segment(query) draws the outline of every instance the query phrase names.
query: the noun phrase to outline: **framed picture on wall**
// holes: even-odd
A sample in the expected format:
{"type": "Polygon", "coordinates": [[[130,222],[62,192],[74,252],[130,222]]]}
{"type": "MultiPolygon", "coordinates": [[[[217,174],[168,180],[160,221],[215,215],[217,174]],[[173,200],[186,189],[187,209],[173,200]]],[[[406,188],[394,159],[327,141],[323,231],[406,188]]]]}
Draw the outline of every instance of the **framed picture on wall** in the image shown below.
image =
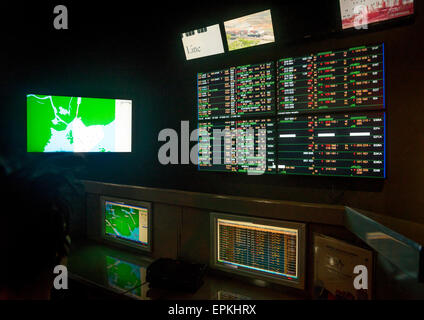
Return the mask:
{"type": "Polygon", "coordinates": [[[373,267],[373,256],[372,251],[355,246],[340,240],[319,234],[314,234],[314,287],[313,295],[315,299],[324,300],[368,300],[372,299],[373,267]]]}

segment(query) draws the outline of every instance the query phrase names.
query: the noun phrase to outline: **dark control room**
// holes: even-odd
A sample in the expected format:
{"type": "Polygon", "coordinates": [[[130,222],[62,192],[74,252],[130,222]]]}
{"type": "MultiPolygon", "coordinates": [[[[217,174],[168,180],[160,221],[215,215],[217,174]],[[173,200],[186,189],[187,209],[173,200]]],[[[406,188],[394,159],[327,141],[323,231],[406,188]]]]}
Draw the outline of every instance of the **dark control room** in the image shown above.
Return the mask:
{"type": "Polygon", "coordinates": [[[125,2],[76,1],[19,3],[10,1],[2,4],[0,155],[1,204],[0,260],[0,300],[101,301],[134,301],[171,317],[251,316],[300,304],[331,305],[321,301],[358,301],[371,306],[376,301],[424,299],[424,165],[424,137],[421,101],[424,101],[424,2],[416,0],[239,1],[231,0],[207,2],[125,2]]]}

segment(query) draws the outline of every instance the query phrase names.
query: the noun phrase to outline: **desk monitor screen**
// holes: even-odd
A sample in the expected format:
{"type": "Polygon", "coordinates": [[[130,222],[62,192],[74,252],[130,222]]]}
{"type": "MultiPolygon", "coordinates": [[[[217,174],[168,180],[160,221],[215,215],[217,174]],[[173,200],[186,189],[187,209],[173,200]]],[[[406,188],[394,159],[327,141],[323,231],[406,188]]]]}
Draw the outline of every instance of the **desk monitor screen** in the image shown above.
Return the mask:
{"type": "Polygon", "coordinates": [[[301,56],[284,58],[278,61],[277,66],[278,71],[277,80],[277,111],[279,115],[291,115],[295,114],[339,111],[382,110],[386,108],[385,59],[385,44],[365,45],[339,50],[332,50],[301,56]]]}
{"type": "Polygon", "coordinates": [[[197,89],[198,87],[198,121],[207,121],[224,120],[237,118],[275,116],[275,62],[265,62],[265,63],[245,65],[241,66],[234,66],[218,71],[206,72],[198,73],[197,89]]]}
{"type": "Polygon", "coordinates": [[[236,216],[216,213],[211,213],[211,231],[213,248],[211,259],[212,267],[225,271],[239,274],[258,279],[303,289],[304,285],[305,228],[304,224],[258,218],[236,216]]]}
{"type": "Polygon", "coordinates": [[[149,252],[151,248],[151,229],[152,231],[151,206],[149,203],[129,200],[125,200],[102,197],[103,227],[105,239],[129,246],[138,248],[149,252]]]}
{"type": "Polygon", "coordinates": [[[27,152],[75,152],[79,153],[98,152],[131,152],[131,134],[132,100],[107,99],[75,97],[29,94],[27,98],[27,152]]]}

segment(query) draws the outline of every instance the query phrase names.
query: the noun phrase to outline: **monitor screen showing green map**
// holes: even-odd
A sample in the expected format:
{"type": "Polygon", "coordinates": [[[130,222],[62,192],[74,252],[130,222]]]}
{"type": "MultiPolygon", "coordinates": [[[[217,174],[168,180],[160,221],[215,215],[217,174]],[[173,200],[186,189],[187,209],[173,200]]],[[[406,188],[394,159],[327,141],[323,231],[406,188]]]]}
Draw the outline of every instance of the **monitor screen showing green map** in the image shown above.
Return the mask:
{"type": "Polygon", "coordinates": [[[131,152],[131,130],[132,100],[107,99],[74,97],[28,94],[27,99],[27,152],[131,152]]]}
{"type": "Polygon", "coordinates": [[[106,200],[104,204],[105,224],[105,234],[109,237],[123,240],[137,244],[147,246],[149,241],[149,218],[148,220],[149,210],[145,208],[106,200]]]}

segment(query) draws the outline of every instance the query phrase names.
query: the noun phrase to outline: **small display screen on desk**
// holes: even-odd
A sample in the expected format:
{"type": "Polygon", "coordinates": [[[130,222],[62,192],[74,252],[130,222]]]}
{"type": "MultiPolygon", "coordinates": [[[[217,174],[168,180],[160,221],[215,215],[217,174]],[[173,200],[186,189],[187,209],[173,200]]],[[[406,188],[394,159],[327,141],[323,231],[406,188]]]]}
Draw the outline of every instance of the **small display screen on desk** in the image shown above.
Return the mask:
{"type": "Polygon", "coordinates": [[[129,200],[102,197],[103,227],[104,239],[112,241],[149,251],[151,243],[151,205],[147,203],[129,200]]]}
{"type": "Polygon", "coordinates": [[[304,237],[304,225],[300,224],[264,219],[217,214],[213,213],[211,217],[213,244],[213,254],[211,264],[216,268],[274,282],[286,284],[297,287],[302,287],[303,283],[304,237]]]}

